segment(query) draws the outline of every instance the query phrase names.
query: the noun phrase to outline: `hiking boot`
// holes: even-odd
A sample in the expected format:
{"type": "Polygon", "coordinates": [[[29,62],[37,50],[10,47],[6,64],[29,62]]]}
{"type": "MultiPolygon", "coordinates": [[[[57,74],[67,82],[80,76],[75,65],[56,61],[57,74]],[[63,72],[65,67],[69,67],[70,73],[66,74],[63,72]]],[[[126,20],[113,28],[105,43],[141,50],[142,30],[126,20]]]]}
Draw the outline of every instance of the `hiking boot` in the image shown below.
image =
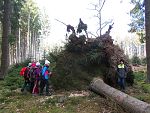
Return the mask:
{"type": "Polygon", "coordinates": [[[125,93],[125,89],[121,89],[121,91],[125,93]]]}
{"type": "Polygon", "coordinates": [[[21,89],[21,92],[25,91],[23,90],[25,89],[21,89]]]}
{"type": "Polygon", "coordinates": [[[43,93],[39,93],[40,96],[45,95],[43,93]]]}
{"type": "Polygon", "coordinates": [[[53,94],[49,93],[46,93],[46,96],[51,96],[53,94]]]}

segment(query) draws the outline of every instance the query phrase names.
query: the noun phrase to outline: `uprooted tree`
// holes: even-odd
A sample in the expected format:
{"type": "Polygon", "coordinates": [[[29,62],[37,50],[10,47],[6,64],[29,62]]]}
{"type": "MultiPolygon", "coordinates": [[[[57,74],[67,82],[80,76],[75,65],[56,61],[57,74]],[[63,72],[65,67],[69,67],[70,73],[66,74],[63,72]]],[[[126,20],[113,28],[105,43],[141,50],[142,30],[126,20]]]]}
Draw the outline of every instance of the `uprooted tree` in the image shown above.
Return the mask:
{"type": "MultiPolygon", "coordinates": [[[[95,76],[101,76],[106,83],[114,87],[118,86],[117,85],[117,82],[116,67],[120,60],[120,58],[124,60],[126,65],[128,66],[130,71],[129,72],[127,76],[127,82],[131,84],[132,85],[133,84],[133,80],[134,78],[132,74],[132,70],[130,67],[128,59],[125,55],[123,51],[118,45],[114,45],[112,37],[109,35],[111,30],[113,26],[113,24],[109,26],[108,30],[104,34],[99,37],[95,38],[89,38],[87,34],[86,35],[87,25],[80,21],[79,23],[83,24],[83,25],[80,30],[80,32],[76,32],[75,28],[69,24],[70,25],[66,25],[68,31],[72,30],[72,32],[68,38],[68,42],[65,45],[65,49],[59,54],[59,58],[57,58],[57,61],[56,66],[58,70],[57,72],[62,75],[62,73],[66,76],[70,77],[71,76],[75,77],[79,77],[80,80],[83,79],[90,82],[92,80],[87,78],[92,78],[95,76]],[[102,74],[98,74],[98,70],[101,70],[102,74]],[[83,32],[81,31],[85,31],[85,35],[79,33],[83,32]],[[86,75],[85,77],[83,76],[86,75]]],[[[76,31],[79,31],[79,27],[78,30],[76,31]]],[[[71,81],[70,78],[69,81],[71,81]]]]}
{"type": "Polygon", "coordinates": [[[101,35],[100,37],[94,38],[89,38],[84,35],[79,36],[79,37],[73,34],[72,33],[69,37],[69,41],[66,46],[66,50],[72,52],[82,53],[86,53],[88,55],[87,58],[90,64],[95,65],[102,65],[106,68],[102,71],[104,72],[104,76],[103,77],[104,81],[110,85],[115,87],[116,85],[117,76],[116,75],[116,67],[119,62],[120,59],[124,59],[125,63],[128,67],[129,68],[129,72],[127,78],[128,79],[127,82],[129,82],[132,86],[133,82],[133,75],[129,75],[129,73],[132,74],[132,70],[129,64],[128,58],[127,57],[124,53],[122,49],[117,45],[115,45],[113,44],[113,40],[111,36],[109,35],[113,25],[114,24],[110,25],[109,26],[109,27],[105,34],[101,35]],[[91,56],[89,55],[90,53],[91,55],[91,56]]]}

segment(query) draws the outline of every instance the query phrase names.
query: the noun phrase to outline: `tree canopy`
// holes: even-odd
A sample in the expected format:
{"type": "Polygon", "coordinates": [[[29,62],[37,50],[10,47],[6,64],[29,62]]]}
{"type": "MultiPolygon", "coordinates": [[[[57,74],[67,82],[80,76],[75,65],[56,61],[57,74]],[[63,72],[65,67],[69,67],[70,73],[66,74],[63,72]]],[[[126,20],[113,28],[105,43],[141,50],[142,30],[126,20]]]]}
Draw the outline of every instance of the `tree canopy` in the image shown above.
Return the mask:
{"type": "Polygon", "coordinates": [[[143,42],[144,42],[145,36],[145,11],[144,0],[131,0],[131,2],[134,6],[132,10],[131,9],[130,14],[131,18],[132,16],[131,23],[128,25],[132,28],[128,31],[130,32],[134,33],[133,32],[137,33],[140,37],[140,41],[143,42]]]}

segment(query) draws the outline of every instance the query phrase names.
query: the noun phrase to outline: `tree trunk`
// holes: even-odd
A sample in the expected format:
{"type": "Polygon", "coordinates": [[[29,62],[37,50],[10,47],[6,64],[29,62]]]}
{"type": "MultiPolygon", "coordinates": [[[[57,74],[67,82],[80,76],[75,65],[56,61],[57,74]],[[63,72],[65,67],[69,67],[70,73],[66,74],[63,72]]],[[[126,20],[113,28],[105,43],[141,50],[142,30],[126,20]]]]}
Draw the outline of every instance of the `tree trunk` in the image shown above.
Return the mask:
{"type": "Polygon", "coordinates": [[[37,32],[35,30],[34,35],[34,57],[36,60],[36,51],[37,53],[36,49],[36,45],[37,41],[36,43],[37,36],[37,32]]]}
{"type": "Polygon", "coordinates": [[[31,33],[31,59],[34,59],[34,30],[32,30],[31,33]]]}
{"type": "Polygon", "coordinates": [[[34,37],[34,57],[36,60],[36,44],[37,32],[35,30],[34,37]]]}
{"type": "Polygon", "coordinates": [[[24,61],[23,60],[23,54],[24,42],[23,44],[24,38],[23,39],[24,36],[22,32],[20,32],[20,37],[22,37],[20,40],[20,62],[24,61]]]}
{"type": "Polygon", "coordinates": [[[24,36],[24,40],[23,38],[24,42],[23,51],[23,63],[26,59],[27,53],[27,47],[28,49],[27,45],[28,47],[27,42],[27,36],[24,36]]]}
{"type": "Polygon", "coordinates": [[[16,64],[16,44],[14,44],[13,47],[13,65],[16,64]]]}
{"type": "Polygon", "coordinates": [[[11,32],[11,23],[10,19],[11,13],[11,0],[4,0],[4,7],[3,20],[2,24],[3,28],[2,39],[2,46],[1,44],[2,50],[1,65],[1,72],[0,77],[2,80],[7,73],[9,64],[9,44],[8,39],[11,32]]]}
{"type": "Polygon", "coordinates": [[[27,36],[27,47],[26,52],[27,50],[26,57],[27,59],[30,55],[30,37],[31,39],[30,34],[30,18],[31,16],[29,11],[28,18],[28,24],[27,29],[28,27],[27,36]]]}
{"type": "Polygon", "coordinates": [[[147,64],[147,82],[149,82],[150,84],[150,0],[145,0],[145,21],[146,35],[146,50],[147,64]]]}
{"type": "Polygon", "coordinates": [[[15,35],[16,37],[16,63],[20,63],[20,29],[19,27],[16,31],[15,35]]]}
{"type": "Polygon", "coordinates": [[[12,47],[9,43],[9,65],[12,65],[12,47]]]}
{"type": "Polygon", "coordinates": [[[98,78],[95,78],[92,82],[90,86],[91,90],[99,94],[101,94],[112,99],[121,106],[127,111],[130,113],[150,113],[150,104],[148,104],[135,98],[128,95],[116,89],[111,87],[103,82],[104,81],[98,78]]]}
{"type": "Polygon", "coordinates": [[[26,47],[27,49],[26,42],[27,44],[26,40],[25,36],[26,38],[26,36],[23,32],[21,36],[20,46],[21,60],[21,62],[24,62],[26,58],[25,59],[26,55],[26,47]]]}

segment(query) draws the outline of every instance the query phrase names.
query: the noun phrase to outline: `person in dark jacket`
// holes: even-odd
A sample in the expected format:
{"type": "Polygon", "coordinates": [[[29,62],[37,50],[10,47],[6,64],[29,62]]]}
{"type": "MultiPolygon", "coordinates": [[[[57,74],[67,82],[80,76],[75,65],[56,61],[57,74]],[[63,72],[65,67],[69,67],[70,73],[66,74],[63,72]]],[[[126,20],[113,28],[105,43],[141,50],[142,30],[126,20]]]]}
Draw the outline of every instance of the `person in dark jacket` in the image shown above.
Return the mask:
{"type": "Polygon", "coordinates": [[[123,91],[125,90],[125,80],[127,72],[127,67],[124,63],[124,59],[123,61],[121,58],[120,63],[117,67],[118,83],[122,92],[123,91]]]}

